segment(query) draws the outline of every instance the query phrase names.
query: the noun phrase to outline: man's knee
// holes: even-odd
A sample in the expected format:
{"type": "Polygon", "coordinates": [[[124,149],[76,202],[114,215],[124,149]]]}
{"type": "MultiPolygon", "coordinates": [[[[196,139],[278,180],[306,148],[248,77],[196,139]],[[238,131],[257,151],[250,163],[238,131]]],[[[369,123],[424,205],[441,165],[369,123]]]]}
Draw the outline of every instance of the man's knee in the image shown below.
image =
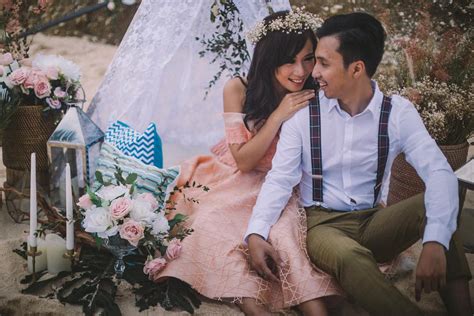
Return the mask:
{"type": "Polygon", "coordinates": [[[334,274],[337,279],[342,279],[345,275],[360,274],[365,274],[368,268],[367,265],[372,266],[373,258],[372,252],[366,248],[359,245],[352,245],[348,246],[339,248],[335,246],[332,251],[331,260],[327,263],[336,268],[335,269],[334,274]]]}
{"type": "Polygon", "coordinates": [[[337,277],[339,277],[348,272],[354,270],[364,270],[363,266],[367,264],[367,260],[372,261],[373,256],[371,251],[357,243],[356,241],[348,237],[338,238],[331,238],[327,236],[324,239],[320,238],[320,234],[308,234],[307,244],[308,254],[312,262],[321,269],[337,277]]]}

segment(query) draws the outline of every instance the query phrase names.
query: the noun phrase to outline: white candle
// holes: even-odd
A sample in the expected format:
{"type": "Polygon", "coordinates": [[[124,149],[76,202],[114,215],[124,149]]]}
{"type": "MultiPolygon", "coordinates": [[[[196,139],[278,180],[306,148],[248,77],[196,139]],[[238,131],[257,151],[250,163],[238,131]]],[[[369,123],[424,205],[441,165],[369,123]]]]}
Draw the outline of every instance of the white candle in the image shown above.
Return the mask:
{"type": "MultiPolygon", "coordinates": [[[[46,242],[43,238],[38,238],[37,241],[37,251],[41,251],[41,255],[36,256],[35,261],[35,272],[39,272],[44,270],[47,269],[47,251],[46,242]]],[[[28,272],[32,274],[33,270],[32,263],[33,261],[31,256],[28,256],[27,264],[28,266],[28,272]]]]}
{"type": "Polygon", "coordinates": [[[31,153],[31,162],[30,185],[30,226],[29,237],[28,242],[30,247],[36,247],[37,243],[35,234],[37,229],[37,206],[36,183],[36,157],[35,153],[31,153]]]}
{"type": "Polygon", "coordinates": [[[66,226],[66,247],[69,251],[74,249],[74,226],[73,209],[72,198],[71,175],[70,167],[69,163],[66,166],[66,217],[67,221],[66,226]]]}
{"type": "Polygon", "coordinates": [[[68,258],[63,258],[66,251],[66,245],[65,240],[61,237],[55,234],[46,234],[47,260],[47,264],[48,272],[52,274],[56,274],[62,271],[71,271],[71,260],[68,258]]]}

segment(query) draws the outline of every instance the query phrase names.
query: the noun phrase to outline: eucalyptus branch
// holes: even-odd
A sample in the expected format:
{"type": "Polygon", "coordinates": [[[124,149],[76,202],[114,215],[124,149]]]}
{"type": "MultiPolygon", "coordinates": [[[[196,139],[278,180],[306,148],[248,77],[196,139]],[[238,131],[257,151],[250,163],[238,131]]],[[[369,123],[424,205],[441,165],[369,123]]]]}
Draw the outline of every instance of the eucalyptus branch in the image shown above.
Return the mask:
{"type": "Polygon", "coordinates": [[[216,31],[208,37],[204,36],[195,38],[203,45],[203,50],[199,51],[199,56],[203,57],[207,55],[211,55],[211,64],[218,62],[219,66],[219,70],[210,81],[206,89],[204,98],[206,98],[210,90],[217,82],[226,70],[231,77],[240,75],[245,76],[243,69],[246,62],[250,60],[250,56],[248,52],[245,39],[242,35],[243,31],[243,23],[239,15],[239,11],[232,0],[216,0],[211,7],[211,13],[210,18],[213,23],[216,23],[216,31]]]}
{"type": "Polygon", "coordinates": [[[181,193],[183,197],[183,200],[190,202],[199,204],[199,200],[196,199],[192,197],[187,197],[185,193],[183,192],[187,189],[191,189],[192,188],[196,189],[200,189],[204,192],[209,192],[210,188],[204,185],[200,184],[195,181],[194,180],[191,184],[188,180],[184,185],[179,186],[175,186],[171,192],[169,194],[169,199],[165,201],[165,206],[166,204],[165,210],[167,211],[171,211],[176,209],[176,207],[175,207],[178,202],[174,200],[174,195],[178,194],[176,193],[181,193]]]}

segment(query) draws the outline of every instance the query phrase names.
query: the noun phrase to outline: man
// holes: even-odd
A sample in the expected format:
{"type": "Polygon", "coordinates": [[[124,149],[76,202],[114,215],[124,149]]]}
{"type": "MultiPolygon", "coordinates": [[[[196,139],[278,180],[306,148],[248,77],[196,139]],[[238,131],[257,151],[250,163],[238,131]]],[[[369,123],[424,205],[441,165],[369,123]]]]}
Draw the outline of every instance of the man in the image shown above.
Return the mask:
{"type": "Polygon", "coordinates": [[[316,33],[319,40],[315,55],[317,60],[312,75],[319,83],[321,90],[315,103],[297,113],[282,126],[280,137],[272,168],[268,175],[255,205],[245,238],[248,244],[252,267],[263,277],[273,280],[277,277],[269,261],[277,265],[283,264],[267,241],[271,226],[277,221],[292,192],[293,187],[299,183],[301,201],[306,210],[308,230],[307,240],[308,254],[315,265],[335,277],[349,296],[373,315],[421,315],[419,308],[400,293],[379,271],[377,263],[389,261],[420,238],[423,238],[423,247],[416,269],[416,299],[419,300],[422,290],[427,293],[439,289],[451,315],[471,315],[468,281],[471,277],[462,246],[455,236],[458,202],[457,180],[442,153],[429,135],[413,105],[407,100],[398,96],[385,98],[372,78],[384,52],[385,31],[379,21],[364,12],[330,17],[316,33]],[[393,160],[402,151],[426,184],[426,193],[385,208],[378,207],[381,183],[386,183],[393,160]]]}

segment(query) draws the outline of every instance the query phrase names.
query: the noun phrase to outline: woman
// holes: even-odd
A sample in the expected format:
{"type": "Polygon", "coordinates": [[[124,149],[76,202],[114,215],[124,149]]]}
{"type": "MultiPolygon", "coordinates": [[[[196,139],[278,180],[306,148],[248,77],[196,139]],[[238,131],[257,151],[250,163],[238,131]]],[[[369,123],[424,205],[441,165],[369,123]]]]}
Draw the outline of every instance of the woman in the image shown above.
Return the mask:
{"type": "Polygon", "coordinates": [[[315,96],[315,85],[310,75],[314,65],[314,54],[316,39],[312,30],[315,17],[300,10],[294,12],[279,12],[271,15],[254,31],[253,38],[257,41],[247,80],[239,77],[229,80],[224,89],[224,115],[226,138],[211,149],[215,156],[199,156],[183,164],[179,182],[193,181],[211,187],[209,192],[193,191],[185,194],[199,200],[199,204],[178,200],[177,211],[189,215],[188,223],[195,231],[183,241],[183,252],[179,258],[171,262],[159,276],[164,277],[176,277],[190,284],[200,293],[210,298],[231,300],[237,303],[244,313],[254,315],[264,315],[269,309],[278,309],[296,305],[307,315],[326,315],[327,311],[322,298],[340,293],[331,278],[312,266],[305,251],[305,234],[304,213],[299,210],[296,196],[291,199],[277,224],[272,228],[269,239],[285,263],[277,273],[279,280],[263,279],[250,269],[246,247],[241,243],[258,194],[267,172],[271,167],[271,160],[274,154],[281,124],[299,110],[308,105],[310,99],[315,96]]]}

